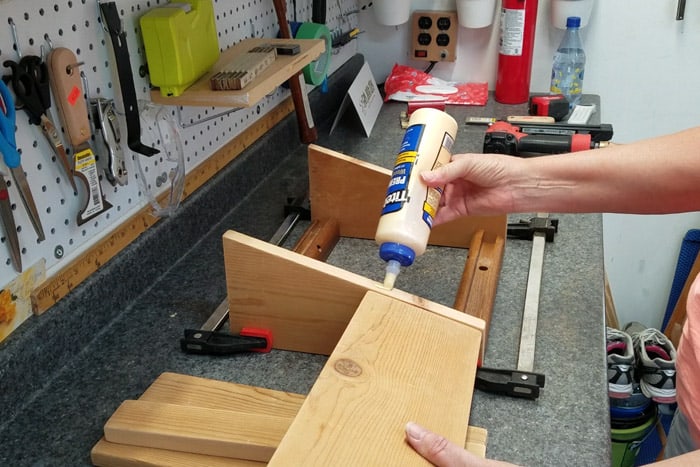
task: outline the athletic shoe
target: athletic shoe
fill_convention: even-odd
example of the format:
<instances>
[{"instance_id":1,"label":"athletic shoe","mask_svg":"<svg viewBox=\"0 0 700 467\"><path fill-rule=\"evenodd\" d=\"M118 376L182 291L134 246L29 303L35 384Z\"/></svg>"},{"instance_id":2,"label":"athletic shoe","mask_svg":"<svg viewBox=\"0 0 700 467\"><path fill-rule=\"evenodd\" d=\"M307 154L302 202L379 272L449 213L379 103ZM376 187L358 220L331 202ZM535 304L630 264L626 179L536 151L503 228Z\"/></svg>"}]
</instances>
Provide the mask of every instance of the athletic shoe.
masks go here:
<instances>
[{"instance_id":1,"label":"athletic shoe","mask_svg":"<svg viewBox=\"0 0 700 467\"><path fill-rule=\"evenodd\" d=\"M634 381L632 372L635 364L635 359L633 343L630 335L622 331L607 326L606 335L607 365L608 386L610 398L618 399L629 398L633 392L633 385Z\"/></svg>"},{"instance_id":2,"label":"athletic shoe","mask_svg":"<svg viewBox=\"0 0 700 467\"><path fill-rule=\"evenodd\" d=\"M640 380L640 386L644 395L661 404L671 404L676 402L675 368L676 356L676 349L670 340L658 330L653 328L648 328L634 335L633 339L638 373Z\"/></svg>"}]
</instances>

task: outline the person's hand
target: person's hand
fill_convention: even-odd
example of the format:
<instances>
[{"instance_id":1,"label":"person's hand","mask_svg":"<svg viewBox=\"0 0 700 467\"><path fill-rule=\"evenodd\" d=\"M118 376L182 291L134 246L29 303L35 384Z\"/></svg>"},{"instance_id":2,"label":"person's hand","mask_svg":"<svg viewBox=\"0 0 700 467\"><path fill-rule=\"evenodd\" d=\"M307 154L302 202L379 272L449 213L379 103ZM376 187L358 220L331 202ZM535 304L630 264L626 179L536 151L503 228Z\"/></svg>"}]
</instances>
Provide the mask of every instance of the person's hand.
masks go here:
<instances>
[{"instance_id":1,"label":"person's hand","mask_svg":"<svg viewBox=\"0 0 700 467\"><path fill-rule=\"evenodd\" d=\"M434 465L438 467L504 467L508 466L513 467L512 464L499 461L482 458L471 453L441 436L428 430L413 422L409 422L406 426L406 439L409 445L419 454Z\"/></svg>"},{"instance_id":2,"label":"person's hand","mask_svg":"<svg viewBox=\"0 0 700 467\"><path fill-rule=\"evenodd\" d=\"M435 170L422 172L421 177L426 184L431 187L438 187L445 186L445 190L441 198L440 206L434 220L435 225L441 224L459 217L467 215L479 215L500 214L512 212L513 202L512 187L522 170L522 159L512 156L488 154L455 154L451 162Z\"/></svg>"}]
</instances>

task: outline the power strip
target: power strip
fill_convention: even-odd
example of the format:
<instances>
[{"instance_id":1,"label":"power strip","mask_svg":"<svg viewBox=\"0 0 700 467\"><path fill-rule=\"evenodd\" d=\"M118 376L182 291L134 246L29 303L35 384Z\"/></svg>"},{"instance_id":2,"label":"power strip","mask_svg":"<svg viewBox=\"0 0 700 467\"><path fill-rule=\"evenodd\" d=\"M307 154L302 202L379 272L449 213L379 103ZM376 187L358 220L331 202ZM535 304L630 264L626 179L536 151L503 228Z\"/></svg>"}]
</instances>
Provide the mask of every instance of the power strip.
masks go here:
<instances>
[{"instance_id":1,"label":"power strip","mask_svg":"<svg viewBox=\"0 0 700 467\"><path fill-rule=\"evenodd\" d=\"M456 61L457 34L459 26L456 11L415 11L412 16L412 32L411 57L416 60L435 62L444 61Z\"/></svg>"}]
</instances>

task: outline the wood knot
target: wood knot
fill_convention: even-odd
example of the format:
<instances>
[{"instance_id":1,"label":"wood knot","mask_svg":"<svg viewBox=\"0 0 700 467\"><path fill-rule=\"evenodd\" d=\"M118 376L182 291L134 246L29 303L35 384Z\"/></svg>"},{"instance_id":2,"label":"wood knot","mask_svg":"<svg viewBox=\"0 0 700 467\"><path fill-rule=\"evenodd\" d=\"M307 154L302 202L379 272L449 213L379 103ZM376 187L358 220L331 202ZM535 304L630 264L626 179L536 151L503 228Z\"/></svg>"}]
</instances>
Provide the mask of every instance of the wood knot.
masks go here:
<instances>
[{"instance_id":1,"label":"wood knot","mask_svg":"<svg viewBox=\"0 0 700 467\"><path fill-rule=\"evenodd\" d=\"M336 361L334 365L335 370L341 374L350 377L359 377L362 373L362 368L357 363L350 359L343 358Z\"/></svg>"}]
</instances>

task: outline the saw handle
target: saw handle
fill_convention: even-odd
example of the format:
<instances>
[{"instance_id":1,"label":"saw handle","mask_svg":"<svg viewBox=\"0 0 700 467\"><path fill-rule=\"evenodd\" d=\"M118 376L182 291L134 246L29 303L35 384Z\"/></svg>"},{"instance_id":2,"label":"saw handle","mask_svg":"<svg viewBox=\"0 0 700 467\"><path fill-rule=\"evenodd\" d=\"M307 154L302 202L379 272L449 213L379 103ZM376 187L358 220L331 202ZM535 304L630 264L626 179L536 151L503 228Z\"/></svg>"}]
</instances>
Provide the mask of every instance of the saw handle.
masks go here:
<instances>
[{"instance_id":1,"label":"saw handle","mask_svg":"<svg viewBox=\"0 0 700 467\"><path fill-rule=\"evenodd\" d=\"M290 78L288 82L291 91L295 109L301 142L306 144L315 142L317 139L317 131L313 123L313 119L310 115L310 109L308 106L308 99L302 86L303 75L300 70ZM286 0L273 0L275 10L279 25L281 38L289 39L293 38L291 32L286 16Z\"/></svg>"}]
</instances>

